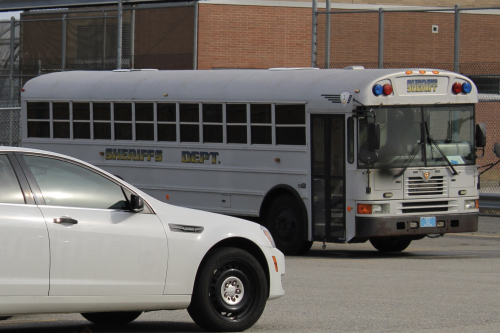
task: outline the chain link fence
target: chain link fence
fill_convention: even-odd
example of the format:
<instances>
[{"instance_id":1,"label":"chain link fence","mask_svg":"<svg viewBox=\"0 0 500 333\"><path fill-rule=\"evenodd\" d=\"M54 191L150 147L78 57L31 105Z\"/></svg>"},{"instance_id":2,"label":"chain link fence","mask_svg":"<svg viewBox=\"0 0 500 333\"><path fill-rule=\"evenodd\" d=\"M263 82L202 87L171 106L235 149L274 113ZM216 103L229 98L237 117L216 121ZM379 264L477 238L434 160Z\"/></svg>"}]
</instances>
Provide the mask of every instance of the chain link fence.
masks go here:
<instances>
[{"instance_id":1,"label":"chain link fence","mask_svg":"<svg viewBox=\"0 0 500 333\"><path fill-rule=\"evenodd\" d=\"M0 146L20 146L21 140L21 129L20 112L20 108L0 108Z\"/></svg>"}]
</instances>

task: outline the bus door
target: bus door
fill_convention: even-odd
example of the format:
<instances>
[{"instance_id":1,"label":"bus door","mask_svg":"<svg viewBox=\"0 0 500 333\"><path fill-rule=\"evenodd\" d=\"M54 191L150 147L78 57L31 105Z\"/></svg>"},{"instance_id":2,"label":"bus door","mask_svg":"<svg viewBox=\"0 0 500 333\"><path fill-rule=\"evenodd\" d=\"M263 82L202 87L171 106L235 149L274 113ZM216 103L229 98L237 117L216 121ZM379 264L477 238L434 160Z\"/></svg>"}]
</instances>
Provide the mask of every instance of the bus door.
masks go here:
<instances>
[{"instance_id":1,"label":"bus door","mask_svg":"<svg viewBox=\"0 0 500 333\"><path fill-rule=\"evenodd\" d=\"M344 115L311 115L311 131L312 187L312 203L313 237L315 241L341 242L345 242L345 217L344 213L345 201L345 119Z\"/></svg>"}]
</instances>

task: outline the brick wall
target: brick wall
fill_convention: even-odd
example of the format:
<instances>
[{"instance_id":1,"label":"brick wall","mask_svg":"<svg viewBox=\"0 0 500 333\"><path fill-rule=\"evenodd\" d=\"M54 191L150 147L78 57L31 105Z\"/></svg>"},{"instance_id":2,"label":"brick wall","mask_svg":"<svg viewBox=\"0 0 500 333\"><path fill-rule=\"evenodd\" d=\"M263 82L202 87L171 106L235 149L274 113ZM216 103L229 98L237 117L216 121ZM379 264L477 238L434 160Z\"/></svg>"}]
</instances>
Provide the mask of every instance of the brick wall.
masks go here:
<instances>
[{"instance_id":1,"label":"brick wall","mask_svg":"<svg viewBox=\"0 0 500 333\"><path fill-rule=\"evenodd\" d=\"M210 5L199 3L198 69L223 68L253 68L292 67L297 66L306 67L311 65L311 8L249 6L221 5Z\"/></svg>"}]
</instances>

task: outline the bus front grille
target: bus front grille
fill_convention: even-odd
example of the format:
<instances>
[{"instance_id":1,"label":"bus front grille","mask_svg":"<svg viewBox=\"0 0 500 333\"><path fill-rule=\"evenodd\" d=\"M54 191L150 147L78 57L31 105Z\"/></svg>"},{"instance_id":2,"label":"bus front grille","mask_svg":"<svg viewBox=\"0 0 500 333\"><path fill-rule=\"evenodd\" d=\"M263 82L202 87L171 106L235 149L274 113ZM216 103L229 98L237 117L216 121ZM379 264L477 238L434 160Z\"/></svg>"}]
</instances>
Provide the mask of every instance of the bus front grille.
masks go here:
<instances>
[{"instance_id":1,"label":"bus front grille","mask_svg":"<svg viewBox=\"0 0 500 333\"><path fill-rule=\"evenodd\" d=\"M447 196L447 187L446 178L443 176L433 176L426 180L422 177L418 176L415 176L406 178L406 195L409 197L415 197L432 196L430 197L439 196Z\"/></svg>"},{"instance_id":2,"label":"bus front grille","mask_svg":"<svg viewBox=\"0 0 500 333\"><path fill-rule=\"evenodd\" d=\"M422 213L443 212L453 210L454 205L450 205L449 201L428 201L423 202L402 202L401 212L406 214L415 213Z\"/></svg>"}]
</instances>

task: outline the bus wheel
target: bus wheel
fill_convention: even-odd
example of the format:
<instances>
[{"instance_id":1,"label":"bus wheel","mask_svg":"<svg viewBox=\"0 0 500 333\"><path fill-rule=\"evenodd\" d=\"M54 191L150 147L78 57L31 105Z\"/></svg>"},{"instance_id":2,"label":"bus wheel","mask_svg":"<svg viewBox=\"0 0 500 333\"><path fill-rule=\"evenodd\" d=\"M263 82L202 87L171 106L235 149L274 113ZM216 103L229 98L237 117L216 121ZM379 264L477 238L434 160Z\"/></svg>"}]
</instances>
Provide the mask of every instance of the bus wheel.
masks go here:
<instances>
[{"instance_id":1,"label":"bus wheel","mask_svg":"<svg viewBox=\"0 0 500 333\"><path fill-rule=\"evenodd\" d=\"M293 196L286 194L277 197L272 203L268 212L266 220L266 225L273 237L276 243L276 247L286 255L297 255L302 254L308 251L310 247L304 252L304 236L303 238L304 223L301 211L297 202Z\"/></svg>"},{"instance_id":2,"label":"bus wheel","mask_svg":"<svg viewBox=\"0 0 500 333\"><path fill-rule=\"evenodd\" d=\"M400 252L406 249L410 244L412 240L406 237L379 237L375 238L370 238L370 242L374 248L381 252Z\"/></svg>"}]
</instances>

